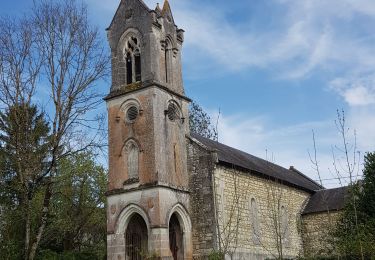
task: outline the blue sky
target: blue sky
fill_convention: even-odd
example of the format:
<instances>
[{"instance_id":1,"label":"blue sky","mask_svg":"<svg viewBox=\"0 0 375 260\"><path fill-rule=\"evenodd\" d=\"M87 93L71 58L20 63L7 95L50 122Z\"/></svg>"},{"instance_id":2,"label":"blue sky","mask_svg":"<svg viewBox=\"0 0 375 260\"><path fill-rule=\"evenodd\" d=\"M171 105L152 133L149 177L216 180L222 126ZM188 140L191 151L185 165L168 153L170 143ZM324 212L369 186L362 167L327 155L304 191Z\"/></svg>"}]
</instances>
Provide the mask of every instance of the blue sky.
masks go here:
<instances>
[{"instance_id":1,"label":"blue sky","mask_svg":"<svg viewBox=\"0 0 375 260\"><path fill-rule=\"evenodd\" d=\"M184 82L187 95L196 101L216 119L220 109L219 130L219 141L287 167L293 165L312 178L318 178L311 166L308 153L313 147L311 130L315 130L318 152L318 158L325 185L331 187L340 185L332 165L332 148L337 157L341 174L346 175L339 165L342 161L341 154L334 146L342 146L334 121L337 109L345 109L350 138L357 130L357 146L362 155L367 151L374 151L375 144L375 0L239 0L235 1L213 0L170 0L175 22L186 31L183 53L183 66ZM105 40L105 29L109 24L120 0L86 0L89 10L90 19L99 27ZM0 13L13 15L28 9L32 4L30 0L7 1L2 0ZM104 92L109 91L109 84L97 86ZM144 0L153 9L158 1ZM104 103L101 109L105 111Z\"/></svg>"}]
</instances>

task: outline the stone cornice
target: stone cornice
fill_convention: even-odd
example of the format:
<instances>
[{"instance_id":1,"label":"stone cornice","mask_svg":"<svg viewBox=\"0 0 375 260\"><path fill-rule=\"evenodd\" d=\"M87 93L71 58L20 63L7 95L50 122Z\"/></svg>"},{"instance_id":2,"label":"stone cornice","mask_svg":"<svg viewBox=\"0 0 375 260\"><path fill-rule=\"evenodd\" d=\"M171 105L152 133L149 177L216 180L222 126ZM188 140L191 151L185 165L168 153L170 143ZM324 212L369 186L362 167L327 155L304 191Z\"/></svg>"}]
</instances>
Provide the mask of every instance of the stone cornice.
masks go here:
<instances>
[{"instance_id":1,"label":"stone cornice","mask_svg":"<svg viewBox=\"0 0 375 260\"><path fill-rule=\"evenodd\" d=\"M105 194L107 197L115 195L130 193L130 192L146 190L153 189L162 188L171 190L177 192L188 194L190 194L190 191L186 188L181 187L177 187L166 184L154 182L154 183L145 184L138 187L133 187L128 189L124 188L111 190L106 192Z\"/></svg>"},{"instance_id":2,"label":"stone cornice","mask_svg":"<svg viewBox=\"0 0 375 260\"><path fill-rule=\"evenodd\" d=\"M112 91L103 99L106 101L120 97L126 94L133 93L152 87L156 87L160 89L187 101L188 102L189 102L193 101L189 98L181 94L175 92L171 90L167 87L161 84L157 83L153 81L145 81L147 82L142 82L131 84L124 86L117 90ZM129 86L135 86L127 89L125 88Z\"/></svg>"}]
</instances>

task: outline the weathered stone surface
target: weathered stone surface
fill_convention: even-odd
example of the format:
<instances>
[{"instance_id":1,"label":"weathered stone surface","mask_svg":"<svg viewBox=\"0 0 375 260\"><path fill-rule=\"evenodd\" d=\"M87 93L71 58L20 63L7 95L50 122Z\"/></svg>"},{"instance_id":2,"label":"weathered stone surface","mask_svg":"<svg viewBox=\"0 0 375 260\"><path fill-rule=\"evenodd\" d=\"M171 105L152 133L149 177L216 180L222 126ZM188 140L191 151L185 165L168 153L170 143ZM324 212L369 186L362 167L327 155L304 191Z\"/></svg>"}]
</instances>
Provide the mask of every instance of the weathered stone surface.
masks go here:
<instances>
[{"instance_id":1,"label":"weathered stone surface","mask_svg":"<svg viewBox=\"0 0 375 260\"><path fill-rule=\"evenodd\" d=\"M111 91L117 90L126 83L125 50L125 41L130 34L136 35L141 42L141 58L142 82L151 81L164 85L179 94L184 94L182 78L181 59L181 54L183 34L183 30L177 28L174 22L169 8L163 13L159 14L145 6L143 2L138 0L127 0L121 2L111 24L108 29L108 40L111 48L112 60L112 84ZM166 59L168 62L167 66L165 63Z\"/></svg>"},{"instance_id":2,"label":"weathered stone surface","mask_svg":"<svg viewBox=\"0 0 375 260\"><path fill-rule=\"evenodd\" d=\"M336 224L340 217L342 212L340 211L334 211L328 212L315 213L303 215L303 236L304 255L308 257L326 256L335 255L336 252L334 246L334 238L333 234L335 231Z\"/></svg>"},{"instance_id":3,"label":"weathered stone surface","mask_svg":"<svg viewBox=\"0 0 375 260\"><path fill-rule=\"evenodd\" d=\"M233 259L251 259L256 256L256 259L272 258L278 255L277 249L282 247L284 257L295 257L303 254L300 223L300 214L310 194L290 187L285 185L254 176L248 173L235 170L226 167L218 166L214 173L215 184L216 204L221 231L228 226L228 223L232 222L231 232L226 232L222 239L224 239L232 233L237 232L237 243L233 242L230 243L236 256ZM288 220L287 223L288 232L284 233L287 235L281 246L277 246L276 235L277 230L274 225L275 220L281 224L282 218L280 208L282 205L286 208ZM259 238L255 240L253 234L254 231L251 222L250 201L254 197L258 205L258 214L260 230ZM280 215L277 217L272 217L276 214ZM238 216L238 222L232 219L237 219Z\"/></svg>"},{"instance_id":4,"label":"weathered stone surface","mask_svg":"<svg viewBox=\"0 0 375 260\"><path fill-rule=\"evenodd\" d=\"M209 255L216 247L216 224L213 185L213 173L216 166L215 156L214 152L209 151L200 145L190 140L187 147L188 153L188 165L190 196L190 213L193 228L192 229L193 255L195 257L203 257Z\"/></svg>"},{"instance_id":5,"label":"weathered stone surface","mask_svg":"<svg viewBox=\"0 0 375 260\"><path fill-rule=\"evenodd\" d=\"M148 254L153 254L164 259L171 259L172 255L169 239L169 224L172 214L176 216L183 234L183 259L191 259L192 255L190 209L189 180L187 170L186 136L189 130L188 117L188 105L189 99L184 96L181 71L181 64L182 32L175 26L168 3L159 14L149 8L140 0L122 0L108 31L108 36L112 57L112 84L111 91L107 98L109 141L109 179L107 197L108 204L107 217L108 247L108 259L125 259L126 242L125 236L129 221L137 213L146 223L148 235L147 242ZM170 119L166 112L171 103L176 107L176 117ZM135 58L140 56L141 77L139 79L134 73L136 67ZM131 121L127 116L128 109L136 107L138 114ZM130 60L124 59L129 53L133 55ZM132 82L128 82L130 74Z\"/></svg>"}]
</instances>

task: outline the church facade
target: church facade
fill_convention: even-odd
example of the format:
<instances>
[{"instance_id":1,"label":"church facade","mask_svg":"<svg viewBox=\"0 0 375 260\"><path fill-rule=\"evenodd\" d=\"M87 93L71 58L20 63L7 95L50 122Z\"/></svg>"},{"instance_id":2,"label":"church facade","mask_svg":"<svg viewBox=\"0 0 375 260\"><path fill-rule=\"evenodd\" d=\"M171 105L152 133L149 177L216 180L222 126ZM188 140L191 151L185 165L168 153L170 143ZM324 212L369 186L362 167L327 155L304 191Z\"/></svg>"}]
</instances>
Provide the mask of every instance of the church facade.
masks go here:
<instances>
[{"instance_id":1,"label":"church facade","mask_svg":"<svg viewBox=\"0 0 375 260\"><path fill-rule=\"evenodd\" d=\"M286 258L293 258L306 253L308 248L315 252L315 247L325 234L313 235L316 230L321 230L319 225L325 221L328 207L338 213L342 207L334 201L327 202L327 207L320 207L323 187L293 168L287 169L230 147L189 132L189 115L188 107L191 100L185 95L182 77L181 52L184 40L184 31L175 25L170 6L166 0L162 8L151 9L140 0L122 0L107 31L112 60L112 86L107 97L109 145L109 179L107 197L107 259L204 259L218 251L233 259L257 259L276 258L281 255Z\"/></svg>"}]
</instances>

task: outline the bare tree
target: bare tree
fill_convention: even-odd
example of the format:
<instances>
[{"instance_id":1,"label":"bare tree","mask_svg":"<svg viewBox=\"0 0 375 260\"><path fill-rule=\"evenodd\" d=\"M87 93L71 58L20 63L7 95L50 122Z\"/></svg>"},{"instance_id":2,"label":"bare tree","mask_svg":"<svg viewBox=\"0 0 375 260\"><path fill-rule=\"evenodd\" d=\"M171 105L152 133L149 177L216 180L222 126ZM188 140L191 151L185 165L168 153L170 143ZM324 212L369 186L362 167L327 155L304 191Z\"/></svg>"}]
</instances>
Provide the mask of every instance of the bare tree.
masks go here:
<instances>
[{"instance_id":1,"label":"bare tree","mask_svg":"<svg viewBox=\"0 0 375 260\"><path fill-rule=\"evenodd\" d=\"M27 196L33 198L35 187L43 187L44 192L42 211L36 214L39 218L35 230L31 230L30 224L25 225L25 259L34 259L38 247L47 223L51 197L53 193L53 185L56 178L59 160L68 155L98 145L98 132L99 126L103 126L99 118L88 119L88 112L92 111L101 101L102 96L95 87L95 83L107 75L109 59L104 49L97 29L91 26L88 20L86 7L77 5L74 0L69 0L62 3L54 3L50 1L43 1L35 3L32 16L20 21L5 19L1 22L0 43L0 100L3 106L9 109L13 106L21 104L31 104L36 93L49 93L51 103L47 108L51 130L49 141L50 150L46 169L41 172L27 173L33 177L23 181ZM28 214L34 209L27 209L26 224L30 221ZM19 172L20 178L26 174L27 169L23 172Z\"/></svg>"},{"instance_id":2,"label":"bare tree","mask_svg":"<svg viewBox=\"0 0 375 260\"><path fill-rule=\"evenodd\" d=\"M313 240L318 239L321 249L319 252L313 252L315 257L318 254L329 255L336 251L335 246L332 240L332 237L334 233L335 229L336 220L335 215L333 215L329 207L328 200L328 193L322 192L321 197L322 202L326 209L326 211L322 214L325 214L327 218L327 224L320 231L318 236L313 237L304 230L305 234L304 235L305 238ZM324 189L322 175L321 177L320 165L318 160L316 139L314 130L312 130L313 150L313 154L311 154L309 150L308 153L313 170L316 172L320 186ZM341 182L341 179L338 177L337 179Z\"/></svg>"},{"instance_id":3,"label":"bare tree","mask_svg":"<svg viewBox=\"0 0 375 260\"><path fill-rule=\"evenodd\" d=\"M0 21L0 27L1 31L0 36L0 98L3 108L8 108L14 106L15 104L22 105L31 103L31 100L34 95L38 78L42 64L42 59L38 54L34 39L35 41L35 31L29 19L25 18L17 20L2 18Z\"/></svg>"},{"instance_id":4,"label":"bare tree","mask_svg":"<svg viewBox=\"0 0 375 260\"><path fill-rule=\"evenodd\" d=\"M345 112L337 110L337 118L335 121L336 128L340 136L342 144L338 146L332 146L331 150L332 152L332 161L333 169L327 169L335 176L334 178L342 187L345 183L349 184L349 188L353 188L358 176L359 170L359 163L360 154L357 149L356 138L356 132L354 129L352 143L349 139L349 128L346 124ZM326 247L326 251L325 254L329 254L333 252L338 253L336 248L334 234L336 229L337 219L337 215L332 213L329 208L327 194L323 192L321 198L323 203L326 207L326 213L328 224L323 231L322 229L319 236L320 243ZM317 156L317 149L315 135L314 130L312 135L314 148L314 154L309 153L310 160L313 168L317 174L321 186L323 187L323 180L321 176L320 168ZM355 222L355 227L358 233L358 221L356 201L354 194L351 194L350 199L353 206ZM359 243L361 258L364 259L361 241ZM309 234L305 234L305 236L309 236Z\"/></svg>"},{"instance_id":5,"label":"bare tree","mask_svg":"<svg viewBox=\"0 0 375 260\"><path fill-rule=\"evenodd\" d=\"M217 236L219 252L223 258L228 255L232 259L238 247L238 242L239 228L241 224L241 210L245 207L240 202L245 200L242 198L247 195L240 192L239 188L240 182L239 173L235 169L231 169L225 171L224 175L230 175L226 178L222 175L217 179L218 185L213 189L217 192L214 197L215 201L216 227L215 225ZM231 188L225 189L225 184L230 185ZM224 179L229 180L230 183L225 183Z\"/></svg>"},{"instance_id":6,"label":"bare tree","mask_svg":"<svg viewBox=\"0 0 375 260\"><path fill-rule=\"evenodd\" d=\"M35 38L35 31L29 19L23 18L20 20L12 20L3 18L0 23L0 100L4 110L8 111L13 119L15 119L15 128L14 138L18 140L22 139L25 124L30 121L32 115L29 115L29 111L25 108L21 113L18 108L23 108L30 107L35 93L37 81L39 76L42 64L42 60L38 53L34 40ZM26 144L20 144L17 142L14 149L17 163L15 167L16 171L19 189L18 199L20 204L20 207L24 209L25 217L25 252L29 251L30 232L31 228L30 206L34 188L30 184L34 179L30 171L36 165L30 166L26 169L20 164L28 158L24 158L25 154L23 150Z\"/></svg>"},{"instance_id":7,"label":"bare tree","mask_svg":"<svg viewBox=\"0 0 375 260\"><path fill-rule=\"evenodd\" d=\"M354 130L353 135L353 143L351 144L348 139L349 139L348 134L350 129L346 124L345 112L342 109L341 111L337 110L337 120L335 120L336 127L341 137L342 142L342 146L335 146L336 150L343 154L339 159L332 148L333 162L334 169L338 179L341 179L343 175L349 177L350 198L352 205L354 213L355 227L355 233L359 234L358 214L357 209L357 197L353 191L356 182L358 177L359 169L359 163L360 153L357 149L356 130ZM363 247L361 239L359 239L359 244L361 259L363 260L364 256Z\"/></svg>"},{"instance_id":8,"label":"bare tree","mask_svg":"<svg viewBox=\"0 0 375 260\"><path fill-rule=\"evenodd\" d=\"M284 259L285 254L285 250L290 244L290 230L293 218L292 213L293 208L290 202L289 196L285 186L279 181L271 179L268 179L264 185L267 192L266 202L265 200L264 210L260 211L264 222L264 229L271 237L270 243L264 243L259 237L260 245L276 259Z\"/></svg>"}]
</instances>

